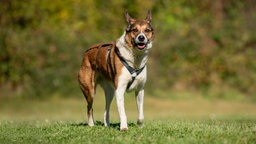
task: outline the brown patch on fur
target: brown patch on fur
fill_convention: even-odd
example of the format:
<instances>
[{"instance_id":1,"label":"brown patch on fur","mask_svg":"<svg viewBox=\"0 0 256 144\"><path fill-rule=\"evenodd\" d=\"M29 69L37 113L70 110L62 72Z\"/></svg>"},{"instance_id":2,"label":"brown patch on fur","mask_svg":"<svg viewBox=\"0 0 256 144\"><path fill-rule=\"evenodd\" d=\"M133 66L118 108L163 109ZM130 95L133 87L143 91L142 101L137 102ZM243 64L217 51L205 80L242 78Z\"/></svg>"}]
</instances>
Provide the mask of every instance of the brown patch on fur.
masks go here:
<instances>
[{"instance_id":1,"label":"brown patch on fur","mask_svg":"<svg viewBox=\"0 0 256 144\"><path fill-rule=\"evenodd\" d=\"M92 105L97 83L101 83L101 79L105 79L114 83L115 88L117 88L118 82L118 78L121 73L121 68L122 70L123 65L116 54L114 50L116 47L114 42L112 43L103 43L95 45L91 47L85 52L81 67L78 75L78 79L80 86L81 89L86 99L88 104L87 109L87 113L88 117L93 117L93 112ZM108 64L106 58L108 51L109 46L110 48L111 46L111 51L110 51L108 59Z\"/></svg>"},{"instance_id":2,"label":"brown patch on fur","mask_svg":"<svg viewBox=\"0 0 256 144\"><path fill-rule=\"evenodd\" d=\"M90 98L94 96L95 90L94 90L96 86L95 81L96 83L101 79L106 79L113 82L116 88L117 86L118 80L118 76L120 75L123 65L116 54L114 50L116 48L114 42L112 43L102 43L94 45L91 47L85 52L81 67L79 73L78 77L80 85L81 88L85 95L87 99L92 99ZM108 59L108 65L106 58L108 51L109 46L111 48Z\"/></svg>"}]
</instances>

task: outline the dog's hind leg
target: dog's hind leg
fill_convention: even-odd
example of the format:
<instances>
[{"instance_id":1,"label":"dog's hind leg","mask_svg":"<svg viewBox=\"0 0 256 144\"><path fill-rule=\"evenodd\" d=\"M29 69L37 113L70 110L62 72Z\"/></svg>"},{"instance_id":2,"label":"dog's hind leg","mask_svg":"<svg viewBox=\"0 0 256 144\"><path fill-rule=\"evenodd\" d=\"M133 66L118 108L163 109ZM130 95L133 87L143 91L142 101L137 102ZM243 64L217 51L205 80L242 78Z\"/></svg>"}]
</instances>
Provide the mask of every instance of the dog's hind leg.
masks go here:
<instances>
[{"instance_id":1,"label":"dog's hind leg","mask_svg":"<svg viewBox=\"0 0 256 144\"><path fill-rule=\"evenodd\" d=\"M87 108L88 121L88 125L90 126L94 126L94 122L93 111L93 106L92 108L93 104L93 97L89 96L91 97L86 97L87 103L88 103Z\"/></svg>"},{"instance_id":2,"label":"dog's hind leg","mask_svg":"<svg viewBox=\"0 0 256 144\"><path fill-rule=\"evenodd\" d=\"M110 106L114 96L114 88L110 85L106 83L104 83L103 85L102 83L103 90L104 88L105 98L106 103L105 107L104 120L104 125L110 127L110 119L109 121L110 117L109 119L110 115Z\"/></svg>"},{"instance_id":3,"label":"dog's hind leg","mask_svg":"<svg viewBox=\"0 0 256 144\"><path fill-rule=\"evenodd\" d=\"M90 126L94 126L93 109L93 100L95 93L95 80L94 82L95 76L94 78L95 72L93 70L85 68L86 67L81 67L79 74L79 79L80 87L87 101L87 107L88 125Z\"/></svg>"}]
</instances>

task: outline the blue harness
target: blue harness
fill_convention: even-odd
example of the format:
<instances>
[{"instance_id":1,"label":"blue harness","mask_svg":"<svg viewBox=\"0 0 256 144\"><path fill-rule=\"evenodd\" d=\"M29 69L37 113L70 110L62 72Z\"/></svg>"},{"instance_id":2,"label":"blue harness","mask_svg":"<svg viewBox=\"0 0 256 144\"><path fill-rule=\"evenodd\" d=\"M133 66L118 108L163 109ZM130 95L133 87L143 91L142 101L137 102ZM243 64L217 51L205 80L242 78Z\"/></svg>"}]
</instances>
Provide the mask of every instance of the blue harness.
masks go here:
<instances>
[{"instance_id":1,"label":"blue harness","mask_svg":"<svg viewBox=\"0 0 256 144\"><path fill-rule=\"evenodd\" d=\"M136 77L137 76L142 72L146 65L145 65L141 68L137 70L131 67L120 54L119 50L117 49L119 48L115 48L115 51L117 55L122 63L130 73L132 77L132 80L128 83L127 88L128 90L134 81Z\"/></svg>"},{"instance_id":2,"label":"blue harness","mask_svg":"<svg viewBox=\"0 0 256 144\"><path fill-rule=\"evenodd\" d=\"M106 67L108 68L109 59L112 48L114 45L114 48L115 52L122 63L126 68L128 70L132 77L132 80L128 83L127 88L128 90L133 83L135 79L144 69L146 65L145 64L142 68L138 69L135 69L131 67L121 55L118 48L116 46L115 48L115 43L105 43L101 44L99 47L98 45L98 49L99 51L101 47L104 47L109 46L108 49L106 56ZM96 60L98 56L98 55L97 53Z\"/></svg>"}]
</instances>

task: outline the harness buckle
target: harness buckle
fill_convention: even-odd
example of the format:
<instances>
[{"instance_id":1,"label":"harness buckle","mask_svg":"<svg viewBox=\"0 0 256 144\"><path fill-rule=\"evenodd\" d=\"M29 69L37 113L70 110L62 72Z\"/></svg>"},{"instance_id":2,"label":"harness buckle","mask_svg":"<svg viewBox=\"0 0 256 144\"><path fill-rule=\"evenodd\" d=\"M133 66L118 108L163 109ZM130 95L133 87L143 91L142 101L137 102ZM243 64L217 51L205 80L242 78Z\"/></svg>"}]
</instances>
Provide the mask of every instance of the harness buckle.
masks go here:
<instances>
[{"instance_id":1,"label":"harness buckle","mask_svg":"<svg viewBox=\"0 0 256 144\"><path fill-rule=\"evenodd\" d=\"M137 73L135 72L130 75L135 78L137 75Z\"/></svg>"}]
</instances>

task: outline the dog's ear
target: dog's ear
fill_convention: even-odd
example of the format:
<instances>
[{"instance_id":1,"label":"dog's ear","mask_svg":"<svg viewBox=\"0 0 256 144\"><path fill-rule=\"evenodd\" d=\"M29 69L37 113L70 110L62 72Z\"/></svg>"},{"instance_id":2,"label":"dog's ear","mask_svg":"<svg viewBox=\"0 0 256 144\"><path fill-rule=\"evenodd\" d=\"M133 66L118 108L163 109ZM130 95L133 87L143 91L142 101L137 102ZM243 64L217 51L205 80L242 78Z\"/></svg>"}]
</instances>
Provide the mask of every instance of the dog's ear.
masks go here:
<instances>
[{"instance_id":1,"label":"dog's ear","mask_svg":"<svg viewBox=\"0 0 256 144\"><path fill-rule=\"evenodd\" d=\"M151 11L149 9L146 17L145 20L149 22L150 24L152 19L151 12Z\"/></svg>"},{"instance_id":2,"label":"dog's ear","mask_svg":"<svg viewBox=\"0 0 256 144\"><path fill-rule=\"evenodd\" d=\"M128 11L126 11L125 14L126 20L128 25L129 25L136 21L136 20L131 17L128 13Z\"/></svg>"},{"instance_id":3,"label":"dog's ear","mask_svg":"<svg viewBox=\"0 0 256 144\"><path fill-rule=\"evenodd\" d=\"M136 20L131 17L128 13L128 11L126 11L125 14L126 19L127 23L127 25L126 32L132 31L131 30L131 26Z\"/></svg>"}]
</instances>

